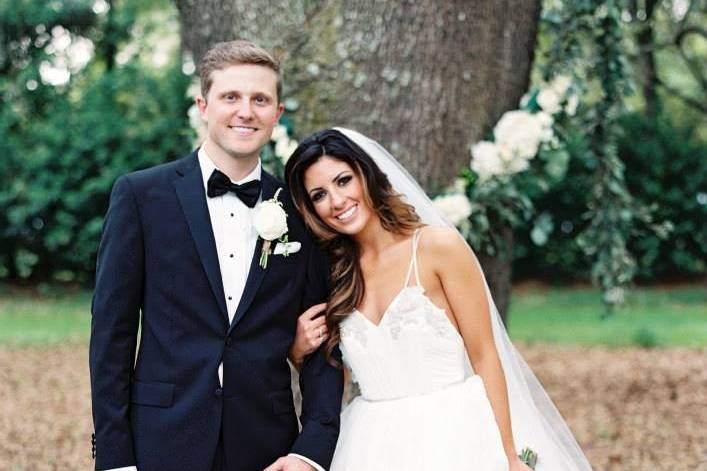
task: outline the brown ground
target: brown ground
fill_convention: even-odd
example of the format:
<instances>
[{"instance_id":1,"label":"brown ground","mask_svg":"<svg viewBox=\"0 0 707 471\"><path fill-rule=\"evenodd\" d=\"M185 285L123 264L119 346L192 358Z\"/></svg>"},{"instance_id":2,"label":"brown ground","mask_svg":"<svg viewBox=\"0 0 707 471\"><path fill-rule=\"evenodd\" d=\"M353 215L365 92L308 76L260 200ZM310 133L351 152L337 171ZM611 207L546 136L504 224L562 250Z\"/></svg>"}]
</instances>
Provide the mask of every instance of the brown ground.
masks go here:
<instances>
[{"instance_id":1,"label":"brown ground","mask_svg":"<svg viewBox=\"0 0 707 471\"><path fill-rule=\"evenodd\" d=\"M618 471L658 470L680 471L707 470L707 350L683 349L653 350L534 346L522 348L524 354L573 430L595 470ZM50 348L0 348L0 469L9 471L88 470L94 466L90 457L90 439L91 427L87 353L85 347L75 345Z\"/></svg>"}]
</instances>

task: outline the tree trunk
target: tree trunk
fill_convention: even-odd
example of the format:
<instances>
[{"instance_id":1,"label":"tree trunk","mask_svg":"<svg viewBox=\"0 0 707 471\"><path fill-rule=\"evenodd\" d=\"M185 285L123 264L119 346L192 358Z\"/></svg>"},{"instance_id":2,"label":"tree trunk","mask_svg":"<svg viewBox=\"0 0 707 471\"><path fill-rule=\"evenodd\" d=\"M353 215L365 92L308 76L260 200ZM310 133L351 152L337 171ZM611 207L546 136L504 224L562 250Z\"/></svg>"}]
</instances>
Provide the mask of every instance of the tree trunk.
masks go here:
<instances>
[{"instance_id":1,"label":"tree trunk","mask_svg":"<svg viewBox=\"0 0 707 471\"><path fill-rule=\"evenodd\" d=\"M645 102L645 115L651 117L655 117L659 110L659 99L657 94L658 80L656 63L654 50L655 46L654 29L654 14L657 0L645 0L643 8L644 16L636 35L636 39L639 51L640 62L642 71L642 92ZM634 15L638 16L639 9L637 3L634 8Z\"/></svg>"},{"instance_id":2,"label":"tree trunk","mask_svg":"<svg viewBox=\"0 0 707 471\"><path fill-rule=\"evenodd\" d=\"M541 0L407 0L272 0L255 3L243 0L175 0L180 14L184 48L192 52L196 63L212 43L226 39L245 38L281 53L285 74L285 96L300 106L292 115L300 136L321 128L340 125L354 128L379 141L394 154L426 190L433 193L446 186L469 162L471 144L483 138L505 111L515 108L528 86L541 4ZM491 286L509 286L510 258L501 262L509 266L488 275ZM495 290L499 307L507 305L507 292Z\"/></svg>"},{"instance_id":3,"label":"tree trunk","mask_svg":"<svg viewBox=\"0 0 707 471\"><path fill-rule=\"evenodd\" d=\"M507 325L508 311L510 304L510 297L512 277L512 259L514 239L514 234L513 229L509 226L501 226L499 230L503 246L498 252L496 256L490 256L483 252L478 253L477 256L482 266L489 285L489 287L504 325Z\"/></svg>"}]
</instances>

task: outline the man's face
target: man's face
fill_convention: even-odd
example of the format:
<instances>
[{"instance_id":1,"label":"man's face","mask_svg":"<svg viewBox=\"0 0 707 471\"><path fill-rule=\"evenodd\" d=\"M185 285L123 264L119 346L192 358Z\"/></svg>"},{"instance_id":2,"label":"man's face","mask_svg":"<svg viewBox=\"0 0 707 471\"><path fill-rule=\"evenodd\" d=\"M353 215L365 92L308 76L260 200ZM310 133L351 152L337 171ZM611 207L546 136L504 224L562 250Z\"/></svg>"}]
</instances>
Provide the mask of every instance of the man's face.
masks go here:
<instances>
[{"instance_id":1,"label":"man's face","mask_svg":"<svg viewBox=\"0 0 707 471\"><path fill-rule=\"evenodd\" d=\"M212 72L212 84L206 99L198 96L197 103L201 116L207 123L207 141L211 141L210 151L221 153L220 158L228 157L242 159L257 158L260 150L270 139L272 131L284 109L283 105L277 100L277 73L266 66L247 64L235 65Z\"/></svg>"}]
</instances>

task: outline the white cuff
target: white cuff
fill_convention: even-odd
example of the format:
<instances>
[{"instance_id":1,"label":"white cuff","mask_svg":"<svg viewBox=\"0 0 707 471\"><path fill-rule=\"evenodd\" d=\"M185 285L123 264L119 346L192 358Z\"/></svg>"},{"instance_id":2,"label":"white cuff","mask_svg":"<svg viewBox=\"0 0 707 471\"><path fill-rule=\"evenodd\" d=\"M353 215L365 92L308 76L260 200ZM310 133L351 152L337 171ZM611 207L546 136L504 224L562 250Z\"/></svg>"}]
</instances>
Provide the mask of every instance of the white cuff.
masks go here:
<instances>
[{"instance_id":1,"label":"white cuff","mask_svg":"<svg viewBox=\"0 0 707 471\"><path fill-rule=\"evenodd\" d=\"M288 457L289 456L292 456L297 458L303 461L312 466L318 471L326 471L320 465L310 459L307 458L301 455L293 453L289 453Z\"/></svg>"}]
</instances>

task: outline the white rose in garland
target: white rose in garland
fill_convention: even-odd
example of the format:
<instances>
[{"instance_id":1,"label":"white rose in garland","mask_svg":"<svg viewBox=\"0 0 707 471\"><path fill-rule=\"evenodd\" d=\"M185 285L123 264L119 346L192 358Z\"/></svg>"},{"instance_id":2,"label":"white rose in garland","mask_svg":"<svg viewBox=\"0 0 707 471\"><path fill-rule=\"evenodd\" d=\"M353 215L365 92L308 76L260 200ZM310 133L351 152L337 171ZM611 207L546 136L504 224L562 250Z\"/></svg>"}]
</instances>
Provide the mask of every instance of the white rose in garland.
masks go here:
<instances>
[{"instance_id":1,"label":"white rose in garland","mask_svg":"<svg viewBox=\"0 0 707 471\"><path fill-rule=\"evenodd\" d=\"M470 165L472 169L478 174L480 179L485 180L493 176L503 174L503 164L497 147L493 142L485 141L481 141L473 146L471 151L472 155L472 159Z\"/></svg>"},{"instance_id":2,"label":"white rose in garland","mask_svg":"<svg viewBox=\"0 0 707 471\"><path fill-rule=\"evenodd\" d=\"M541 138L542 142L547 142L551 141L554 136L553 126L554 122L554 118L548 113L540 111L534 115L539 121L543 130Z\"/></svg>"},{"instance_id":3,"label":"white rose in garland","mask_svg":"<svg viewBox=\"0 0 707 471\"><path fill-rule=\"evenodd\" d=\"M569 155L562 140L564 127L568 118L576 111L579 103L570 76L556 76L551 81L531 90L522 97L519 109L504 113L494 128L491 139L478 142L471 146L471 160L468 168L463 170L450 192L434 199L435 204L444 215L459 228L472 245L493 255L504 242L493 229L494 224L504 224L513 229L531 220L535 210L532 199L537 193L545 191L565 175Z\"/></svg>"},{"instance_id":4,"label":"white rose in garland","mask_svg":"<svg viewBox=\"0 0 707 471\"><path fill-rule=\"evenodd\" d=\"M439 211L446 217L448 221L456 226L460 225L464 221L472 214L472 207L468 198L463 194L458 193L456 194L442 195L435 198L433 202Z\"/></svg>"},{"instance_id":5,"label":"white rose in garland","mask_svg":"<svg viewBox=\"0 0 707 471\"><path fill-rule=\"evenodd\" d=\"M272 241L278 239L283 243L287 243L286 234L288 230L287 221L287 215L278 199L279 194L282 188L278 188L273 198L267 200L260 203L256 208L253 224L259 236L264 240L260 260L260 266L266 269L268 258L271 252L271 247Z\"/></svg>"},{"instance_id":6,"label":"white rose in garland","mask_svg":"<svg viewBox=\"0 0 707 471\"><path fill-rule=\"evenodd\" d=\"M549 88L542 89L538 94L536 99L539 106L547 113L554 114L561 110L561 106L562 96L557 93L553 88L547 87Z\"/></svg>"},{"instance_id":7,"label":"white rose in garland","mask_svg":"<svg viewBox=\"0 0 707 471\"><path fill-rule=\"evenodd\" d=\"M558 75L551 81L550 86L560 97L564 97L568 91L572 83L572 77L565 75Z\"/></svg>"},{"instance_id":8,"label":"white rose in garland","mask_svg":"<svg viewBox=\"0 0 707 471\"><path fill-rule=\"evenodd\" d=\"M579 103L579 97L576 95L571 95L567 101L567 103L565 107L565 112L570 116L574 116L576 113Z\"/></svg>"},{"instance_id":9,"label":"white rose in garland","mask_svg":"<svg viewBox=\"0 0 707 471\"><path fill-rule=\"evenodd\" d=\"M531 159L536 155L543 136L543 130L542 123L532 114L526 111L520 110L513 110L505 113L494 128L494 134L495 142L499 149L501 157L505 160L509 161L516 157L523 157L527 159Z\"/></svg>"},{"instance_id":10,"label":"white rose in garland","mask_svg":"<svg viewBox=\"0 0 707 471\"><path fill-rule=\"evenodd\" d=\"M288 134L287 129L284 125L281 124L277 124L273 129L271 136L271 140L276 142L284 138L288 138Z\"/></svg>"}]
</instances>

